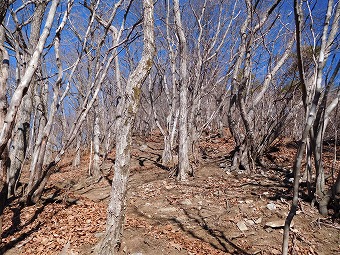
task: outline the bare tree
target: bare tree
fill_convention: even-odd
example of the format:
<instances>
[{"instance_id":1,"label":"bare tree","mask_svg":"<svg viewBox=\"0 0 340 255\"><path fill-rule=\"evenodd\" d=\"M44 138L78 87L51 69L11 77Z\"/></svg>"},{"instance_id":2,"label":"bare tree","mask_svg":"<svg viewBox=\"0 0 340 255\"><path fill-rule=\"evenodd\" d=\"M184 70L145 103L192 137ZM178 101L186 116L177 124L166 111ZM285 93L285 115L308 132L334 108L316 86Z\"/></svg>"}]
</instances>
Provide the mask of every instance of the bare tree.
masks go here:
<instances>
[{"instance_id":1,"label":"bare tree","mask_svg":"<svg viewBox=\"0 0 340 255\"><path fill-rule=\"evenodd\" d=\"M144 17L143 22L144 43L142 56L137 66L129 76L126 85L123 96L118 106L118 117L116 121L116 131L120 135L116 137L116 149L115 172L112 184L111 196L108 208L108 215L107 219L106 230L97 252L102 255L115 254L119 250L125 215L126 203L127 182L129 177L130 157L132 129L138 108L141 94L141 85L147 77L152 66L153 57L155 53L154 36L154 17L153 11L154 9L152 0L143 0Z\"/></svg>"},{"instance_id":2,"label":"bare tree","mask_svg":"<svg viewBox=\"0 0 340 255\"><path fill-rule=\"evenodd\" d=\"M294 0L294 7L296 30L297 56L300 79L303 89L303 95L302 99L306 110L306 117L300 142L293 168L294 178L294 189L292 205L289 213L286 219L284 230L283 241L282 254L288 254L289 234L289 227L298 207L299 191L300 171L308 137L310 138L314 148L314 155L316 162L317 175L316 186L316 194L322 198L326 195L324 188L324 175L322 167L322 140L323 128L330 112L338 102L337 98L327 109L322 103L322 97L327 95L327 85L325 90L326 94L323 94L323 82L324 76L323 72L328 58L332 52L334 46L333 41L337 33L339 25L340 9L340 4L329 0L326 13L324 19L323 31L321 36L320 49L314 71L308 79L305 73L303 62L303 57L301 53L302 41L302 1ZM321 211L324 215L327 207L326 203L320 203ZM339 64L337 64L333 73L335 77L339 70ZM322 115L327 117L320 119L320 114L329 111ZM333 84L333 77L328 85ZM329 198L322 202L329 201ZM331 15L334 15L333 20Z\"/></svg>"},{"instance_id":3,"label":"bare tree","mask_svg":"<svg viewBox=\"0 0 340 255\"><path fill-rule=\"evenodd\" d=\"M30 131L33 135L34 131L30 129L31 117L33 110L33 105L35 104L38 112L42 117L40 122L44 120L44 108L42 102L34 102L36 98L40 101L41 97L34 95L40 86L41 85L38 81L40 75L40 80L42 75L41 66L39 66L33 77L29 88L23 98L16 117L16 121L10 149L10 160L11 162L7 177L8 179L8 196L14 195L14 186L20 172L25 159L29 144L29 137ZM25 37L22 29L18 28L28 22L26 21L19 23L19 15L22 8L11 11L12 17L16 24L13 41L11 44L15 45L17 59L18 61L16 73L16 80L20 81L25 71L27 60L31 58L39 39L41 27L43 23L43 18L47 7L48 1L39 1L33 3L34 7L32 21L30 24L30 28L29 39L24 39Z\"/></svg>"},{"instance_id":4,"label":"bare tree","mask_svg":"<svg viewBox=\"0 0 340 255\"><path fill-rule=\"evenodd\" d=\"M235 148L232 157L232 169L236 170L240 169L247 170L254 169L264 151L278 136L287 120L290 110L284 109L289 104L281 104L280 109L275 118L268 108L264 109L258 108L265 105L263 99L266 94L269 93L268 88L277 80L281 70L290 55L291 49L294 42L287 28L281 26L278 21L280 14L274 11L278 8L281 1L279 0L271 4L259 6L251 1L245 1L247 12L240 30L240 39L236 53L237 55L233 69L233 74L230 83L230 99L228 113L228 120L230 130L235 142ZM257 58L260 51L267 56L266 60L266 72L262 79L256 77L253 71L260 62ZM270 49L271 46L276 48L275 54ZM284 40L286 44L279 44ZM265 129L265 122L269 124ZM279 85L277 91L281 90ZM271 92L270 96L275 95Z\"/></svg>"},{"instance_id":5,"label":"bare tree","mask_svg":"<svg viewBox=\"0 0 340 255\"><path fill-rule=\"evenodd\" d=\"M181 14L178 0L174 0L174 19L176 28L176 32L178 37L179 43L179 56L180 62L179 79L179 108L180 106L179 115L179 134L178 169L178 174L177 176L178 180L183 181L187 180L188 176L192 173L192 169L190 165L189 159L189 155L188 118L188 86L189 80L187 67L188 55L187 45L186 38L183 27L182 22Z\"/></svg>"},{"instance_id":6,"label":"bare tree","mask_svg":"<svg viewBox=\"0 0 340 255\"><path fill-rule=\"evenodd\" d=\"M11 133L15 123L15 118L17 114L20 105L23 97L27 92L33 76L38 67L38 62L44 47L47 38L49 34L54 20L54 16L59 2L58 0L53 0L49 12L48 16L46 20L45 25L38 42L34 52L22 77L13 95L5 118L5 122L2 128L0 136L0 155L2 155L4 151L11 136Z\"/></svg>"},{"instance_id":7,"label":"bare tree","mask_svg":"<svg viewBox=\"0 0 340 255\"><path fill-rule=\"evenodd\" d=\"M3 126L7 110L7 99L6 95L7 89L7 84L9 64L9 58L8 53L4 46L4 27L0 24L0 129ZM7 184L7 162L8 158L7 152L7 148L5 148L4 155L0 157L0 237L2 233L2 216L7 196L8 185Z\"/></svg>"}]
</instances>

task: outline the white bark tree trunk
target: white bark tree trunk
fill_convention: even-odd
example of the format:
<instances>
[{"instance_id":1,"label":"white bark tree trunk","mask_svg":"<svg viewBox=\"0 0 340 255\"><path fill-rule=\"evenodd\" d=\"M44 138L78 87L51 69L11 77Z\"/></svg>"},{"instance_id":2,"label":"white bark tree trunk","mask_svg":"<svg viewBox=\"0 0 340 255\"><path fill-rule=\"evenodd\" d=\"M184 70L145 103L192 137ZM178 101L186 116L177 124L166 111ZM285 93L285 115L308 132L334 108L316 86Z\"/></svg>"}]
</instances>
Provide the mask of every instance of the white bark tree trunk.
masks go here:
<instances>
[{"instance_id":1,"label":"white bark tree trunk","mask_svg":"<svg viewBox=\"0 0 340 255\"><path fill-rule=\"evenodd\" d=\"M100 130L99 119L100 121L99 114L99 107L97 103L94 107L95 116L94 117L93 137L93 151L94 153L92 165L92 174L95 178L99 178L101 176L100 167L101 164L100 159Z\"/></svg>"},{"instance_id":2,"label":"white bark tree trunk","mask_svg":"<svg viewBox=\"0 0 340 255\"><path fill-rule=\"evenodd\" d=\"M104 255L110 255L115 254L119 250L125 215L126 201L127 184L129 173L132 129L139 104L141 92L141 86L149 73L152 66L153 57L155 53L154 36L154 31L153 0L143 0L144 18L143 24L144 32L144 44L142 57L135 70L130 75L127 82L124 94L118 107L118 118L116 123L117 127L116 146L116 150L115 171L112 183L111 199L108 208L108 214L105 234L100 244L97 249L97 254Z\"/></svg>"},{"instance_id":3,"label":"white bark tree trunk","mask_svg":"<svg viewBox=\"0 0 340 255\"><path fill-rule=\"evenodd\" d=\"M27 92L33 76L39 65L38 64L41 55L45 45L45 43L50 32L53 23L59 0L53 0L47 17L45 25L33 54L29 62L26 70L21 80L12 96L11 102L8 108L8 111L5 118L5 122L1 130L0 137L0 155L2 156L3 153L11 136L12 130L14 126L17 113L23 97Z\"/></svg>"},{"instance_id":4,"label":"white bark tree trunk","mask_svg":"<svg viewBox=\"0 0 340 255\"><path fill-rule=\"evenodd\" d=\"M333 0L328 1L327 11L325 15L325 19L321 41L320 50L316 67L314 74L315 79L312 80L308 87L306 83L305 78L302 55L301 54L301 33L303 25L302 20L303 15L302 10L302 5L300 1L294 0L294 6L296 28L297 54L300 78L300 81L305 92L304 100L304 104L307 110L307 117L303 127L302 136L294 164L293 169L294 174L293 193L293 198L290 210L285 222L282 249L282 254L287 255L288 253L289 235L290 225L295 215L298 206L299 192L300 171L307 140L310 135L317 116L317 111L319 106L319 102L323 91L322 84L324 77L323 71L331 48L328 46L333 42L334 36L337 33L339 25L340 9L340 4L338 3L334 12ZM329 32L332 13L335 13L334 22ZM310 141L316 145L321 141L317 141L317 137L311 137L315 141ZM306 106L308 102L310 105ZM323 181L320 178L319 181Z\"/></svg>"},{"instance_id":5,"label":"white bark tree trunk","mask_svg":"<svg viewBox=\"0 0 340 255\"><path fill-rule=\"evenodd\" d=\"M187 45L186 39L182 23L181 15L179 5L179 0L174 0L174 16L176 28L176 32L178 36L179 40L179 44L180 70L180 78L179 85L180 83L179 105L180 109L179 116L179 145L178 162L179 160L177 180L182 181L187 180L189 175L192 174L192 171L189 160L189 148L188 125L188 87L189 83L187 67L187 60L188 56Z\"/></svg>"},{"instance_id":6,"label":"white bark tree trunk","mask_svg":"<svg viewBox=\"0 0 340 255\"><path fill-rule=\"evenodd\" d=\"M8 74L9 64L9 56L7 51L4 46L4 27L0 25L0 129L2 128L6 114L7 110L7 97L6 99L7 85ZM6 148L2 156L0 153L0 212L0 237L2 234L2 217L3 211L5 207L5 202L7 198L7 191L8 189L6 181L7 177L7 150ZM1 244L1 238L0 241Z\"/></svg>"},{"instance_id":7,"label":"white bark tree trunk","mask_svg":"<svg viewBox=\"0 0 340 255\"><path fill-rule=\"evenodd\" d=\"M33 109L33 92L37 86L36 82L35 75L32 80L28 90L26 94L23 98L17 114L15 127L10 149L10 157L11 163L8 170L7 179L9 187L8 188L8 197L14 194L14 187L16 182L19 177L26 155L28 149L31 118L31 116ZM23 49L23 57L22 61L25 62L30 59L39 40L41 27L47 3L43 1L36 4L36 8L34 11L30 32L30 38L28 46L28 49ZM26 70L18 70L17 72L18 76L16 79L20 81L21 77L19 76ZM21 66L25 67L25 63L20 63L17 68ZM39 103L35 106L38 107ZM28 52L24 51L28 50Z\"/></svg>"},{"instance_id":8,"label":"white bark tree trunk","mask_svg":"<svg viewBox=\"0 0 340 255\"><path fill-rule=\"evenodd\" d=\"M77 143L76 148L75 157L73 161L73 167L78 167L80 165L81 153L80 147L81 145L81 139L79 136L77 139Z\"/></svg>"}]
</instances>

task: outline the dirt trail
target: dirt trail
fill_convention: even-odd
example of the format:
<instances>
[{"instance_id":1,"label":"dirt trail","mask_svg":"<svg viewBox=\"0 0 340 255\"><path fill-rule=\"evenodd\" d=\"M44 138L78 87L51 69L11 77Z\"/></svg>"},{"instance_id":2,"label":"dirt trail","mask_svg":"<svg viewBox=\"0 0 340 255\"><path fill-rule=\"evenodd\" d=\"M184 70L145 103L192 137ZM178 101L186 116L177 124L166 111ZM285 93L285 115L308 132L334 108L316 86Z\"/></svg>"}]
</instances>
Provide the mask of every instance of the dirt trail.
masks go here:
<instances>
[{"instance_id":1,"label":"dirt trail","mask_svg":"<svg viewBox=\"0 0 340 255\"><path fill-rule=\"evenodd\" d=\"M128 195L129 199L124 235L121 248L122 254L148 255L165 254L173 255L198 254L280 254L283 230L281 226L289 209L291 186L286 172L282 166L275 169L261 169L250 175L243 173L230 173L219 166L229 164L225 157L230 149L224 139L215 139L201 145L205 158L195 172L195 176L184 183L179 183L173 178L169 178L169 172L159 164L161 145L157 141L139 142L134 147ZM105 227L106 207L109 199L112 174L113 154L104 165L106 177L98 182L86 178L86 163L80 168L76 170L69 165L51 178L50 190L44 194L45 203L20 210L14 205L6 209L5 222L5 235L3 241L5 254L59 254L63 248L68 250L68 254L92 254L94 245L102 235ZM295 218L291 233L294 244L292 254L340 254L340 229L339 222L333 222L320 216L315 208L301 200L299 211ZM272 157L283 158L280 149ZM285 151L285 157L290 157L290 152ZM8 249L10 241L14 248ZM13 228L15 219L17 223Z\"/></svg>"}]
</instances>

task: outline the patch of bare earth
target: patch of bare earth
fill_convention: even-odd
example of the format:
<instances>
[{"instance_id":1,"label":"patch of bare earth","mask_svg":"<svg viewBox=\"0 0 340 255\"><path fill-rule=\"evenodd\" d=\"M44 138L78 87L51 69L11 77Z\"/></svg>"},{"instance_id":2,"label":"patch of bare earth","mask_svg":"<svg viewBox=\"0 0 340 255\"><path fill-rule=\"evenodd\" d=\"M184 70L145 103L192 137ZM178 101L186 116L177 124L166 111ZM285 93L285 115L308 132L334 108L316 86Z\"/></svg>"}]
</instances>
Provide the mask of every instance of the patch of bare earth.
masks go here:
<instances>
[{"instance_id":1,"label":"patch of bare earth","mask_svg":"<svg viewBox=\"0 0 340 255\"><path fill-rule=\"evenodd\" d=\"M232 147L228 139L214 138L201 143L202 160L193 177L183 184L169 176L169 171L160 165L161 145L158 137L145 141L135 142L128 195L129 200L123 240L121 247L121 254L169 254L173 255L190 254L280 254L283 230L281 226L288 212L291 195L291 184L287 175L294 153L294 148L278 147L271 155L271 160L278 165L269 169L258 169L253 174L227 172L229 161L225 156L229 153ZM98 181L87 178L87 160L83 160L83 165L76 169L69 164L65 164L61 171L53 175L41 203L33 206L22 208L14 201L6 210L4 216L4 230L1 246L1 254L61 254L62 250L67 254L92 254L94 246L100 239L105 228L106 209L110 193L110 182L113 172L113 154L109 158L103 166L106 177ZM298 212L294 219L294 225L291 229L291 254L340 254L340 228L339 221L321 217L315 208L301 200Z\"/></svg>"}]
</instances>

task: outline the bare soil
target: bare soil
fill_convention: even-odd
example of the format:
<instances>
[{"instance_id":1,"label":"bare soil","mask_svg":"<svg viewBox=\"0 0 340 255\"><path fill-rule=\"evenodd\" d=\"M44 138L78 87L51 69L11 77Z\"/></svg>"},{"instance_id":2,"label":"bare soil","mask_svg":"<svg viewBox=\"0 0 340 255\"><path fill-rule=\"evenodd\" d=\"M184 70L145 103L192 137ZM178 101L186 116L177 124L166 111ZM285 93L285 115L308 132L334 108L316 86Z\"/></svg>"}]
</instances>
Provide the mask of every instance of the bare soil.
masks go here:
<instances>
[{"instance_id":1,"label":"bare soil","mask_svg":"<svg viewBox=\"0 0 340 255\"><path fill-rule=\"evenodd\" d=\"M162 152L161 138L157 135L147 139L135 139L128 195L128 205L123 240L121 246L121 254L150 255L167 254L171 255L200 254L280 254L283 230L281 226L288 212L291 201L292 189L289 175L295 151L294 144L282 141L266 156L269 167L258 169L252 173L238 172L228 172L229 161L228 156L232 148L231 139L216 138L207 138L200 144L201 156L200 161L195 166L195 174L186 183L181 183L171 176L171 170L161 165L159 160ZM34 206L22 207L14 200L5 212L2 240L0 246L0 254L12 255L23 254L81 254L85 255L92 254L95 245L101 237L105 229L106 217L106 210L110 195L110 185L113 173L114 151L103 164L104 177L98 181L88 178L88 156L83 156L81 167L75 168L70 164L72 156L65 160L59 172L53 175L40 203ZM291 254L312 254L327 255L340 254L340 219L325 218L320 215L315 207L308 202L301 200L298 212L294 219L294 224L291 228Z\"/></svg>"}]
</instances>

